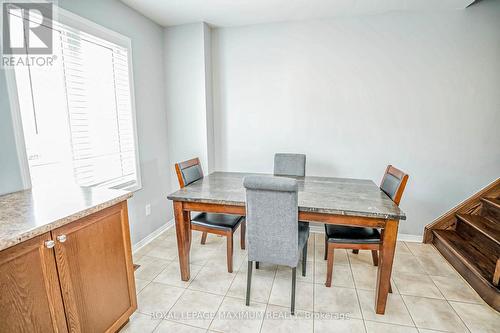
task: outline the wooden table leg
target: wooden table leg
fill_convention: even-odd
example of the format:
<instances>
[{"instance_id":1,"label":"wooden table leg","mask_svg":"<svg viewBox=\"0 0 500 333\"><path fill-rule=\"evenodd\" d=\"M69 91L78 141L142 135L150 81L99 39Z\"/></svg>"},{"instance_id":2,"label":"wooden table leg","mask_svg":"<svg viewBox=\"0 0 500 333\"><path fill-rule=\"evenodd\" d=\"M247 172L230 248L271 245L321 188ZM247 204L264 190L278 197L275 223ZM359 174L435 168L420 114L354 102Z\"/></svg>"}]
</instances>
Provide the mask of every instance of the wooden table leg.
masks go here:
<instances>
[{"instance_id":1,"label":"wooden table leg","mask_svg":"<svg viewBox=\"0 0 500 333\"><path fill-rule=\"evenodd\" d=\"M381 248L378 267L375 309L377 314L384 314L388 295L390 287L390 281L394 256L395 252L399 221L395 220L387 220L383 233L383 237L382 250Z\"/></svg>"},{"instance_id":2,"label":"wooden table leg","mask_svg":"<svg viewBox=\"0 0 500 333\"><path fill-rule=\"evenodd\" d=\"M189 212L183 210L183 202L174 201L174 212L176 229L177 241L178 252L181 275L181 279L184 281L189 281L190 277L190 272L189 255L190 251L191 231L191 225L189 216Z\"/></svg>"}]
</instances>

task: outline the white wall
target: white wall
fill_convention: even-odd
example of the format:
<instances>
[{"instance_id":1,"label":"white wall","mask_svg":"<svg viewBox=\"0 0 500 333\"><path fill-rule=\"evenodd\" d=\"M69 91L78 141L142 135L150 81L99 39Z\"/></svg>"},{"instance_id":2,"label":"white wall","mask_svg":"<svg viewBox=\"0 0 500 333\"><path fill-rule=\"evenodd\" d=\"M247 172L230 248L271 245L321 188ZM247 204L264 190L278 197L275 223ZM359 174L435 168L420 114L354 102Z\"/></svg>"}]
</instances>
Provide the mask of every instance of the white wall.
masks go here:
<instances>
[{"instance_id":1,"label":"white wall","mask_svg":"<svg viewBox=\"0 0 500 333\"><path fill-rule=\"evenodd\" d=\"M205 174L213 169L208 167L213 165L213 135L210 66L210 30L206 24L202 23L191 24L165 28L164 33L165 96L166 102L168 142L169 168L172 180L170 192L179 188L173 165L177 162L196 157L200 158Z\"/></svg>"},{"instance_id":2,"label":"white wall","mask_svg":"<svg viewBox=\"0 0 500 333\"><path fill-rule=\"evenodd\" d=\"M208 171L211 172L215 170L215 144L214 121L213 98L213 84L212 61L212 47L211 49L212 41L212 30L205 22L203 25L204 29L204 45L205 67L205 95L206 101L205 105L206 109L206 123L207 145L207 162Z\"/></svg>"},{"instance_id":3,"label":"white wall","mask_svg":"<svg viewBox=\"0 0 500 333\"><path fill-rule=\"evenodd\" d=\"M19 161L17 155L15 137L10 109L10 105L5 77L5 70L0 67L0 195L17 191L23 189L22 177L20 170Z\"/></svg>"},{"instance_id":4,"label":"white wall","mask_svg":"<svg viewBox=\"0 0 500 333\"><path fill-rule=\"evenodd\" d=\"M307 174L373 179L378 185L388 162L410 173L410 180L401 204L409 219L401 224L401 233L421 234L425 225L498 177L500 169L500 92L500 2L485 1L466 10L412 14L392 14L328 20L270 24L214 30L212 36L215 127L215 166L216 170L271 172L274 152L299 152L307 154Z\"/></svg>"}]
</instances>

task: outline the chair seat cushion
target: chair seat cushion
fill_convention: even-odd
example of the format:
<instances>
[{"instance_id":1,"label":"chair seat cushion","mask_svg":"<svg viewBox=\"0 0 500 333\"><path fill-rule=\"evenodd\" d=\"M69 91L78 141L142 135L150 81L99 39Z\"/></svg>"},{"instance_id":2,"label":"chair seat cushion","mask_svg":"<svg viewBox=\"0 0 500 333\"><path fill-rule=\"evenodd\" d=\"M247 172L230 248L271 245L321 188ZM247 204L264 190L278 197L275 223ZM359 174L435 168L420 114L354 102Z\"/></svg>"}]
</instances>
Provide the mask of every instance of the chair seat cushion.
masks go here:
<instances>
[{"instance_id":1,"label":"chair seat cushion","mask_svg":"<svg viewBox=\"0 0 500 333\"><path fill-rule=\"evenodd\" d=\"M232 230L237 228L243 219L242 216L226 214L211 213L207 213L203 212L195 216L191 219L191 223L197 225L216 229L223 230Z\"/></svg>"},{"instance_id":2,"label":"chair seat cushion","mask_svg":"<svg viewBox=\"0 0 500 333\"><path fill-rule=\"evenodd\" d=\"M326 236L329 242L336 243L367 244L373 244L380 243L381 237L380 233L377 229L373 228L359 227L354 227L334 225L325 225Z\"/></svg>"}]
</instances>

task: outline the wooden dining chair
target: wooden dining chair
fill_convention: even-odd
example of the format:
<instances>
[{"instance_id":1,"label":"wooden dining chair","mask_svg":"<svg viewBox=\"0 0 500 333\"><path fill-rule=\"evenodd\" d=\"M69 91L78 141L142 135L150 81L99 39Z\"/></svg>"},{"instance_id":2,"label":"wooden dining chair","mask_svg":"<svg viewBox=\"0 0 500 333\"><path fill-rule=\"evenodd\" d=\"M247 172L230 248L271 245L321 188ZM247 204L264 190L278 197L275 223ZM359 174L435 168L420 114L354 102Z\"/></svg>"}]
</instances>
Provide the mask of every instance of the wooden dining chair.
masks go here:
<instances>
[{"instance_id":1,"label":"wooden dining chair","mask_svg":"<svg viewBox=\"0 0 500 333\"><path fill-rule=\"evenodd\" d=\"M378 254L380 250L383 239L383 232L375 228L357 227L334 225L329 225L325 224L325 260L327 260L327 276L325 286L330 287L331 285L333 272L334 252L335 248L342 249L352 249L355 254L360 250L371 250L373 263L376 267L378 264ZM381 183L380 188L395 204L399 206L409 175L391 165L388 165ZM390 285L388 291L392 292Z\"/></svg>"},{"instance_id":2,"label":"wooden dining chair","mask_svg":"<svg viewBox=\"0 0 500 333\"><path fill-rule=\"evenodd\" d=\"M207 234L208 233L224 236L227 238L227 264L228 272L233 273L233 234L241 224L240 230L241 234L240 239L240 243L241 249L245 249L245 235L246 223L244 217L236 215L202 212L191 218L191 229L201 231L202 233L201 244L206 244ZM182 162L176 163L175 168L180 187L182 188L203 178L203 172L199 158L196 158Z\"/></svg>"}]
</instances>

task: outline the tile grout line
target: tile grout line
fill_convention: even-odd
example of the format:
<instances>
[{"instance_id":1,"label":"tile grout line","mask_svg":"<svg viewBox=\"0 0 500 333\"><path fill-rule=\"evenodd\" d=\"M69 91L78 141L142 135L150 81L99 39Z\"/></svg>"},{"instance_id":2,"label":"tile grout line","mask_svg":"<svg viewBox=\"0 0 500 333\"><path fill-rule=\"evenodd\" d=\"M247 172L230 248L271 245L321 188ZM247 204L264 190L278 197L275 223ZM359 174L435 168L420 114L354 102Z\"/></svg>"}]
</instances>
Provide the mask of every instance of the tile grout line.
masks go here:
<instances>
[{"instance_id":1,"label":"tile grout line","mask_svg":"<svg viewBox=\"0 0 500 333\"><path fill-rule=\"evenodd\" d=\"M160 275L166 268L172 264L175 259L173 259L156 275L155 276L137 295L138 297L140 293L142 293L145 288L156 279L156 277ZM179 296L179 297L169 309L168 308L167 314L168 314L185 292L186 288L185 287L183 291ZM165 319L161 319L155 327L152 332L156 331L158 327ZM168 231L170 228L161 233L159 236ZM154 283L158 283L162 284L163 283L157 282ZM138 311L138 313L142 313L140 312ZM160 258L155 258L158 259Z\"/></svg>"},{"instance_id":2,"label":"tile grout line","mask_svg":"<svg viewBox=\"0 0 500 333\"><path fill-rule=\"evenodd\" d=\"M314 284L313 289L313 332L315 332L317 323L317 321L314 315L315 312L316 314L316 287ZM316 238L315 236L314 243L314 253L313 257L314 265L314 270L316 270L316 262L317 264L316 257L316 246L318 245L316 242ZM323 236L322 238L324 239L324 235L321 236ZM316 279L316 276L313 277Z\"/></svg>"},{"instance_id":3,"label":"tile grout line","mask_svg":"<svg viewBox=\"0 0 500 333\"><path fill-rule=\"evenodd\" d=\"M264 311L264 317L260 325L259 332L259 333L263 331L262 330L265 318L269 304L272 292L272 289L274 285L276 278L278 270L278 268L277 266L273 276L273 281L271 287L271 289L269 293L267 301L265 310Z\"/></svg>"},{"instance_id":4,"label":"tile grout line","mask_svg":"<svg viewBox=\"0 0 500 333\"><path fill-rule=\"evenodd\" d=\"M168 322L182 325L183 326L187 326L192 328L196 328L196 329L208 331L208 329L201 328L196 326L191 325L193 324L189 324L182 322L182 323L167 319L163 319L162 321L161 319L157 327L156 325L155 331L154 329L153 332L157 331L159 325L163 322Z\"/></svg>"},{"instance_id":5,"label":"tile grout line","mask_svg":"<svg viewBox=\"0 0 500 333\"><path fill-rule=\"evenodd\" d=\"M402 294L400 294L400 296L405 307L413 323L415 328L419 331L419 327L416 324L416 322L411 313L407 304L406 303L404 298Z\"/></svg>"},{"instance_id":6,"label":"tile grout line","mask_svg":"<svg viewBox=\"0 0 500 333\"><path fill-rule=\"evenodd\" d=\"M239 266L237 273L236 271L235 274L235 275L230 284L225 294L224 294L221 302L214 313L214 316L210 322L207 329L206 328L206 332L209 332L217 314L219 311L223 303L226 298L229 291L235 280L237 275L240 270L243 263ZM204 267L208 264L208 260L207 260L204 265ZM220 244L219 248L222 248L223 244L223 241L222 244ZM233 260L234 258L234 251L233 253Z\"/></svg>"},{"instance_id":7,"label":"tile grout line","mask_svg":"<svg viewBox=\"0 0 500 333\"><path fill-rule=\"evenodd\" d=\"M172 307L170 308L168 312L170 312L177 303L182 297L192 283L195 279L206 266L208 264L209 260L205 260L204 264L202 265L197 265L201 267L197 274L195 275L184 289L185 289L178 299L176 301ZM209 330L212 323L223 301L224 301L225 295L224 295L221 302L218 307L216 313L215 311L214 316L206 329L207 332ZM194 290L190 289L188 290L199 292L203 292L208 293L214 295L221 296L220 294L216 294L204 291ZM222 247L222 243L216 248ZM190 254L191 252L191 247L190 249ZM194 327L196 326L191 326Z\"/></svg>"},{"instance_id":8,"label":"tile grout line","mask_svg":"<svg viewBox=\"0 0 500 333\"><path fill-rule=\"evenodd\" d=\"M446 300L447 304L450 306L453 311L458 317L462 323L463 323L465 328L470 332L471 332L471 330L467 324L464 320L455 309L450 302L451 301Z\"/></svg>"},{"instance_id":9,"label":"tile grout line","mask_svg":"<svg viewBox=\"0 0 500 333\"><path fill-rule=\"evenodd\" d=\"M266 308L264 314L264 318L261 323L261 328L260 326L259 332L262 332L262 330L265 318L265 315L269 306L271 305L273 306L286 308L283 306L271 304L270 304L270 300L274 283L276 282L279 268L278 264L277 266L273 277L273 280L271 288L266 305ZM314 288L315 260L314 262L315 254L315 248L313 247L313 269L312 267L313 281L312 285L313 289L313 309L312 313L313 317L312 324L313 322L313 333L314 331ZM315 238L313 237L314 242L315 243ZM298 309L298 311L304 311L299 309ZM306 266L307 268L307 264L306 262ZM306 311L304 312L308 312L310 311Z\"/></svg>"},{"instance_id":10,"label":"tile grout line","mask_svg":"<svg viewBox=\"0 0 500 333\"><path fill-rule=\"evenodd\" d=\"M312 332L314 332L315 328L315 306L316 294L315 292L316 288L315 283L316 275L315 277L316 271L316 237L313 233L313 253L312 257L313 261L313 299L312 324Z\"/></svg>"},{"instance_id":11,"label":"tile grout line","mask_svg":"<svg viewBox=\"0 0 500 333\"><path fill-rule=\"evenodd\" d=\"M453 310L453 311L460 319L466 329L470 331L469 327L451 304L451 302L474 305L482 305L484 304L464 301L456 301L448 300L432 278L434 276L440 277L441 275L431 275L428 271L424 269L423 274L432 280L433 284L438 290L440 294L447 303ZM359 292L363 290L358 288L354 275L352 267L353 263L350 256L346 253L350 272L353 279L354 289L355 289L359 307L361 311L362 319L364 323L365 331L367 331L366 321L379 322L365 319L365 317L360 303ZM313 256L312 270L313 304L313 315L316 311L315 304L315 288L317 284L315 280L316 274L316 260L317 255L316 250L316 240L314 236L314 243L312 247L314 250ZM189 287L199 274L203 268L208 267L210 260L205 260L204 262L200 269L193 277L189 283L182 289L184 289L179 297L168 311L169 313L183 296L187 289L197 291L189 288ZM215 313L219 312L222 304L226 298L234 298L239 299L236 297L228 296L229 291L233 285L237 275L244 264L244 259L243 263L239 265L237 270L227 290L223 296L222 301ZM176 259L169 259L167 264L159 273L155 275L153 279L148 281L147 285L138 293L138 295L152 282L168 285L174 287L179 287L177 286L154 281L157 277L173 264ZM399 293L403 301L403 303L416 329L420 330L416 325L415 321L409 310L408 306L405 301L403 296L422 298L433 300L440 299L431 297L407 295ZM273 273L273 279L271 289L267 298L266 306L264 311L264 319L270 306L270 300L272 293L272 287L278 279L278 267ZM406 247L411 255L418 260L419 256L412 252L405 242L402 242ZM409 326L382 322L382 324L387 324L405 327L413 327ZM209 249L215 251L223 246L222 242L214 249ZM161 260L162 258L151 257L146 254L140 257L147 257ZM207 330L209 330L214 321L214 317L210 322ZM203 291L198 291L220 296L222 295ZM263 328L264 320L260 324L260 332ZM156 331L161 322L160 320L154 329ZM313 316L313 331L315 327L315 321ZM181 323L183 325L194 327L193 325ZM443 277L452 277L447 275L443 275ZM452 268L456 274L458 274L454 268ZM163 234L169 230L165 230ZM140 314L145 314L138 312Z\"/></svg>"},{"instance_id":12,"label":"tile grout line","mask_svg":"<svg viewBox=\"0 0 500 333\"><path fill-rule=\"evenodd\" d=\"M433 275L429 273L424 269L426 274L442 295L444 299L448 305L457 316L468 331L471 332L470 328L469 327L455 309L450 303L450 302L432 278ZM433 244L430 245L434 247L435 252L440 256L441 259L445 260L449 267L459 276L463 278L458 272L444 257L439 251ZM418 261L418 256L414 255L417 259ZM411 312L410 315L411 317Z\"/></svg>"},{"instance_id":13,"label":"tile grout line","mask_svg":"<svg viewBox=\"0 0 500 333\"><path fill-rule=\"evenodd\" d=\"M165 285L171 287L178 288L182 288L183 290L182 292L177 299L173 304L167 311L166 313L169 314L172 308L176 305L179 300L184 294L187 289L188 288L182 287L174 286L167 284L159 282L154 282L156 283ZM162 272L163 272L163 270L154 277L156 278ZM163 319L159 322L161 322L167 319ZM153 282L154 279L150 281L150 283ZM141 291L142 292L146 287ZM166 267L165 268L166 270Z\"/></svg>"},{"instance_id":14,"label":"tile grout line","mask_svg":"<svg viewBox=\"0 0 500 333\"><path fill-rule=\"evenodd\" d=\"M402 328L413 328L418 330L419 328L415 326L409 325L399 324L389 322L385 322L368 319L365 319L362 321L367 322L375 323L379 324L391 326L394 326ZM440 331L435 329L434 329L430 329L434 331ZM424 329L423 327L422 329ZM444 332L446 332L445 330ZM448 333L450 333L449 331Z\"/></svg>"},{"instance_id":15,"label":"tile grout line","mask_svg":"<svg viewBox=\"0 0 500 333\"><path fill-rule=\"evenodd\" d=\"M464 304L471 305L486 305L484 304L479 303L475 303L460 301L448 300L445 298L438 298L426 296L418 296L414 295L404 294L399 293L399 295L408 297L421 298L429 300L434 300L451 302ZM359 290L366 291L373 291L373 289L371 290L365 289L361 289Z\"/></svg>"},{"instance_id":16,"label":"tile grout line","mask_svg":"<svg viewBox=\"0 0 500 333\"><path fill-rule=\"evenodd\" d=\"M416 322L412 314L409 309L408 305L407 305L405 300L403 296L400 291L400 295L404 305L411 319L418 331L420 331L420 329L416 324ZM432 279L424 267L421 268L424 268L424 275L426 275L432 282L436 287L439 292L443 297L443 299L446 299L439 288L437 287ZM411 251L410 246L409 248L405 242L405 245L413 256L414 256L419 263L420 265L420 261L419 261L417 256ZM399 287L398 290L399 292Z\"/></svg>"},{"instance_id":17,"label":"tile grout line","mask_svg":"<svg viewBox=\"0 0 500 333\"><path fill-rule=\"evenodd\" d=\"M432 281L432 283L443 297L442 301L443 300L450 306L453 311L464 325L464 326L470 333L470 330L468 326L467 326L465 322L452 306L449 301L441 290L436 284L432 278L433 274L432 276L424 267L424 272L427 277ZM407 308L408 312L410 315L410 317L415 324L418 330L419 329L416 325L415 321L406 303L402 294L401 293L401 297L406 308ZM419 256L417 255L408 247L411 253L419 262L420 264ZM441 254L437 249L435 249L436 253L440 255L443 260L444 258ZM451 265L447 262L450 267L456 272L454 273L458 273L452 265ZM436 300L436 298L427 297L423 297L423 298L432 299ZM406 296L415 297L419 297L421 296L417 296L407 295Z\"/></svg>"},{"instance_id":18,"label":"tile grout line","mask_svg":"<svg viewBox=\"0 0 500 333\"><path fill-rule=\"evenodd\" d=\"M463 277L456 277L459 280L465 283L468 289L469 287L473 293L478 297L481 302L476 301L458 300L450 299L446 297L439 287L435 282L433 278L455 278L455 277L449 276L429 275L429 276L436 286L440 291L443 295L446 300L454 302L470 304L483 305L488 304L484 302L484 301L470 285Z\"/></svg>"},{"instance_id":19,"label":"tile grout line","mask_svg":"<svg viewBox=\"0 0 500 333\"><path fill-rule=\"evenodd\" d=\"M404 293L403 295L397 286L397 285L395 281L392 277L394 271L391 271L391 284L397 288L398 294L401 298L409 316L413 324L413 326L407 325L397 324L385 322L381 322L373 320L369 320L365 319L363 310L360 304L360 307L362 312L363 320L365 323L365 328L367 332L368 330L366 326L366 321L398 326L407 327L412 327L418 330L418 328L415 321L404 300ZM363 291L365 289L359 289L356 284L356 283L353 276L353 278L358 298L359 298L359 291ZM415 256L411 250L407 247L405 242L403 242L406 247L412 256ZM420 275L428 275L424 270L424 274L410 273L407 274ZM350 264L352 264L350 256L348 256ZM406 295L407 296L417 297L421 297L422 296L418 296ZM437 298L426 297L422 297L424 298L435 299ZM354 272L353 275L354 277Z\"/></svg>"},{"instance_id":20,"label":"tile grout line","mask_svg":"<svg viewBox=\"0 0 500 333\"><path fill-rule=\"evenodd\" d=\"M233 269L234 276L226 292L223 296L222 300L217 309L215 312L214 316L210 322L210 323L208 326L207 331L209 331L213 323L218 312L219 312L222 305L224 301L228 296L227 295L236 278L237 275L240 270L243 263L238 267L238 271L236 272L235 273ZM208 263L208 259L205 263L204 268ZM234 258L234 251L233 253L233 260ZM222 247L222 243L221 245L218 247ZM245 257L246 258L248 254L246 254ZM246 248L245 246L245 250L246 252Z\"/></svg>"},{"instance_id":21,"label":"tile grout line","mask_svg":"<svg viewBox=\"0 0 500 333\"><path fill-rule=\"evenodd\" d=\"M355 278L354 279L354 274L352 270L351 259L348 252L346 251L349 267L353 280L354 287L356 294L356 296L363 323L363 325L365 332L368 332L367 325L366 327L366 322L364 312L361 305L359 294Z\"/></svg>"},{"instance_id":22,"label":"tile grout line","mask_svg":"<svg viewBox=\"0 0 500 333\"><path fill-rule=\"evenodd\" d=\"M169 309L168 308L167 315L172 310L185 293L188 289L188 288L201 271L206 265L208 263L208 259L203 265L198 265L196 266L201 266L200 270L198 272L191 280L188 284L187 286L180 287L171 285L169 284L158 282L154 282L156 283L162 284L166 285L170 287L180 288L184 289L177 299ZM158 276L169 266L174 263L176 259L172 259L165 267L165 268L158 273L148 284L149 285L152 281L153 283L157 276ZM155 328L155 330L160 323L165 320L168 321L171 321L163 318ZM198 328L200 328L192 325L187 325L189 326ZM138 293L140 293L147 287L145 287ZM172 321L171 322L179 323L180 322ZM185 323L181 323L182 325L186 325ZM168 229L164 231L165 232L169 231L168 230ZM161 258L157 258L155 259L159 259ZM194 290L192 291L196 291L198 290ZM216 295L219 296L221 295Z\"/></svg>"}]
</instances>

